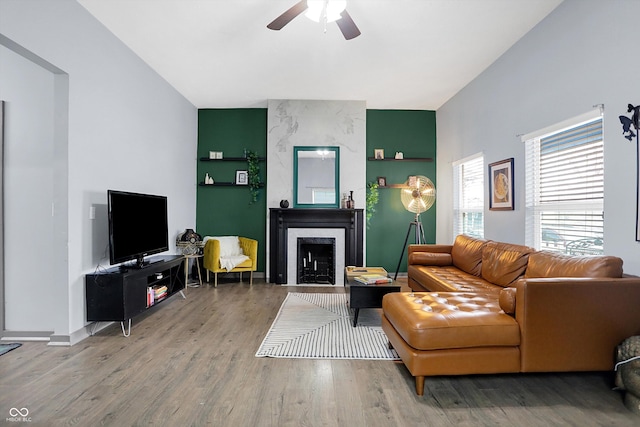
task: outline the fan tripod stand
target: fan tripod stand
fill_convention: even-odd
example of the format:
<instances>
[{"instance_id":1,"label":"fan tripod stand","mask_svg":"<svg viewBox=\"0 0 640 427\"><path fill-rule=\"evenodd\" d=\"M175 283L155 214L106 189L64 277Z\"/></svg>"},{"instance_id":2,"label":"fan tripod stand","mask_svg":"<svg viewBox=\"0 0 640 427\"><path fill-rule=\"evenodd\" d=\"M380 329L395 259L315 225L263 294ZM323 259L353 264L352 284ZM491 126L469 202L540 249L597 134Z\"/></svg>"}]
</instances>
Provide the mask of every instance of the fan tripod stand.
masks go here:
<instances>
[{"instance_id":1,"label":"fan tripod stand","mask_svg":"<svg viewBox=\"0 0 640 427\"><path fill-rule=\"evenodd\" d=\"M419 214L417 213L413 222L410 223L402 249L402 250L396 270L394 280L396 280L398 275L399 270L404 254L411 231L412 227L415 227L414 234L415 232L415 244L422 244L425 240L423 227L420 218Z\"/></svg>"}]
</instances>

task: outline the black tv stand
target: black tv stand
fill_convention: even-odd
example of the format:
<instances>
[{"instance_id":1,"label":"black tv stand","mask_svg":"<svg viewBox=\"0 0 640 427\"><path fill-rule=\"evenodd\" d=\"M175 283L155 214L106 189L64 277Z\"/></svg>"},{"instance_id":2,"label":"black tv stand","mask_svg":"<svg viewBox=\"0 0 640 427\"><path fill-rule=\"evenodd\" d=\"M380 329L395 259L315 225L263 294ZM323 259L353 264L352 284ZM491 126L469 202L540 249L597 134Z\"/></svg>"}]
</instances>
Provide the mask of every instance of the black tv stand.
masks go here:
<instances>
[{"instance_id":1,"label":"black tv stand","mask_svg":"<svg viewBox=\"0 0 640 427\"><path fill-rule=\"evenodd\" d=\"M145 268L155 263L159 262L163 262L163 257L151 257L153 258L141 259L128 263L124 263L119 266L121 271L132 269L137 269L137 270Z\"/></svg>"},{"instance_id":2,"label":"black tv stand","mask_svg":"<svg viewBox=\"0 0 640 427\"><path fill-rule=\"evenodd\" d=\"M148 263L141 267L137 265L119 266L91 274L87 274L85 278L87 321L120 321L124 336L129 336L131 331L131 319L144 311L178 293L184 297L185 282L183 264L185 257L178 255L159 256L148 259ZM149 294L149 289L162 289L164 286L168 291L156 300L150 301ZM128 321L128 332L125 328L125 321Z\"/></svg>"}]
</instances>

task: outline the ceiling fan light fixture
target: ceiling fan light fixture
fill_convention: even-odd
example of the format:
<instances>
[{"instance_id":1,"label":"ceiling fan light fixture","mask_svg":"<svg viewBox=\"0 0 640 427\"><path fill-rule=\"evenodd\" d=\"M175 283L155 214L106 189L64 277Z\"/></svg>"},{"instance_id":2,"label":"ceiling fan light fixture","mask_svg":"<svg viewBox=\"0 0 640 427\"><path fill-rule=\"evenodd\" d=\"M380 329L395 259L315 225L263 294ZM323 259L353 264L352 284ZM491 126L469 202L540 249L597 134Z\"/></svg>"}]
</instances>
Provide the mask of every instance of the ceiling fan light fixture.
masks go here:
<instances>
[{"instance_id":1,"label":"ceiling fan light fixture","mask_svg":"<svg viewBox=\"0 0 640 427\"><path fill-rule=\"evenodd\" d=\"M307 0L307 4L308 8L305 16L314 21L319 23L326 15L326 23L333 22L341 18L341 14L346 8L346 0Z\"/></svg>"}]
</instances>

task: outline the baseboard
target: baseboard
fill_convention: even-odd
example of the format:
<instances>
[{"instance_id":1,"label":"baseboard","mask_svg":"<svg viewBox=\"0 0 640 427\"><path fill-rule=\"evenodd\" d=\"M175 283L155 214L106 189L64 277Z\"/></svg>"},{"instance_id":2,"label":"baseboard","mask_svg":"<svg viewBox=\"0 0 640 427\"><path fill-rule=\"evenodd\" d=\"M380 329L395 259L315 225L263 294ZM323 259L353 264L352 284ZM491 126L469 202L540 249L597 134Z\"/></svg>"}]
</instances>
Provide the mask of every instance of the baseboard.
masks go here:
<instances>
[{"instance_id":1,"label":"baseboard","mask_svg":"<svg viewBox=\"0 0 640 427\"><path fill-rule=\"evenodd\" d=\"M2 331L0 341L31 341L48 342L53 334L53 331Z\"/></svg>"}]
</instances>

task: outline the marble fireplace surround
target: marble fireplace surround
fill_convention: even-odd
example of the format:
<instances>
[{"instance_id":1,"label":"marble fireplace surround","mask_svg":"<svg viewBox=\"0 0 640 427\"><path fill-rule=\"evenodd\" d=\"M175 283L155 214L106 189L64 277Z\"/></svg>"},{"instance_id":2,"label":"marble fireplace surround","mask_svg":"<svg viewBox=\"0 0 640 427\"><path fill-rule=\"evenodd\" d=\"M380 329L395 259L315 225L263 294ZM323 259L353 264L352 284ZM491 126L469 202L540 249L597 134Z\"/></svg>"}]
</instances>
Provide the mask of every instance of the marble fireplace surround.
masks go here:
<instances>
[{"instance_id":1,"label":"marble fireplace surround","mask_svg":"<svg viewBox=\"0 0 640 427\"><path fill-rule=\"evenodd\" d=\"M340 195L353 191L356 208L363 208L365 204L366 192L366 101L286 100L269 100L267 116L267 169L266 190L267 212L267 230L269 230L271 209L278 208L281 200L288 200L293 208L293 146L335 146L340 148ZM267 261L266 274L269 281L277 282L272 275L273 257L282 256L272 252L271 232L267 231L266 254ZM364 254L359 254L359 259L363 260Z\"/></svg>"}]
</instances>

